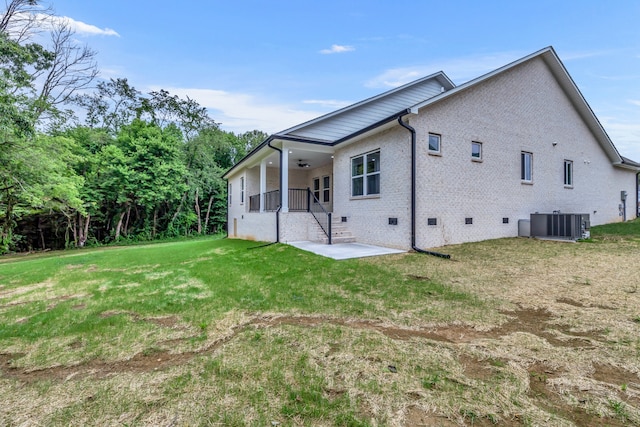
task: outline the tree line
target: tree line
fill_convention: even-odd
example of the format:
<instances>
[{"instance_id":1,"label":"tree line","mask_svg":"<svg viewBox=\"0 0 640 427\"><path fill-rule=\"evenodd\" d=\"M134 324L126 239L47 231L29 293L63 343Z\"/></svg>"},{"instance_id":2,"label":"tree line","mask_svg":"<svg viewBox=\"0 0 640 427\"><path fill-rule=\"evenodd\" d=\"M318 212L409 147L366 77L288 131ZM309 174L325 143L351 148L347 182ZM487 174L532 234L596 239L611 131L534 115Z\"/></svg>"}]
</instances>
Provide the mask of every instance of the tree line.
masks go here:
<instances>
[{"instance_id":1,"label":"tree line","mask_svg":"<svg viewBox=\"0 0 640 427\"><path fill-rule=\"evenodd\" d=\"M190 98L183 99L164 90L143 94L130 84L126 78L99 80L96 53L87 46L79 45L70 26L39 0L14 0L7 2L0 20L0 254L15 251L40 250L103 244L123 240L148 240L184 235L220 233L226 224L226 185L220 175L268 136L260 130L236 134L222 130L203 107Z\"/></svg>"}]
</instances>

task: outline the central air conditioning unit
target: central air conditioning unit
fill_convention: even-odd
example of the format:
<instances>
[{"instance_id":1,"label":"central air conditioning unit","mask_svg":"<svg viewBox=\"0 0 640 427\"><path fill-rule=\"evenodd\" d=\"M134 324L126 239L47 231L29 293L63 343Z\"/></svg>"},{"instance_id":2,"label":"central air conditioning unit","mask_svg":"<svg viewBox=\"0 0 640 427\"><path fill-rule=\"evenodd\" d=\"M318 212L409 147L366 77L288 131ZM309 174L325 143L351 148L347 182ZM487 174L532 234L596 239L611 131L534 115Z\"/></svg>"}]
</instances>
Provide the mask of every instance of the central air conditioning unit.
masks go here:
<instances>
[{"instance_id":1,"label":"central air conditioning unit","mask_svg":"<svg viewBox=\"0 0 640 427\"><path fill-rule=\"evenodd\" d=\"M554 238L572 240L584 239L590 237L590 221L589 214L561 213L558 211L548 214L542 214L538 213L530 215L530 237L550 238Z\"/></svg>"}]
</instances>

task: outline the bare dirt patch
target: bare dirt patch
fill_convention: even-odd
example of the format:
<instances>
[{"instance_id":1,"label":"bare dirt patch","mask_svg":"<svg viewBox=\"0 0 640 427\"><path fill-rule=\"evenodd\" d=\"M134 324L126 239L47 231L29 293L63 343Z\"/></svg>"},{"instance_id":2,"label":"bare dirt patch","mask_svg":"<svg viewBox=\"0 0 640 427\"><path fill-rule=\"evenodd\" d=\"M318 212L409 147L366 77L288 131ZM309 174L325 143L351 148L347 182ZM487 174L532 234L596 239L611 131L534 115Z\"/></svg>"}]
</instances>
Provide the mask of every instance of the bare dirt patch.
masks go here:
<instances>
[{"instance_id":1,"label":"bare dirt patch","mask_svg":"<svg viewBox=\"0 0 640 427\"><path fill-rule=\"evenodd\" d=\"M629 425L617 419L609 417L602 417L597 414L589 412L585 405L586 399L580 400L578 405L570 405L563 399L559 392L550 385L550 380L561 377L563 373L543 363L536 363L528 368L530 379L530 389L529 394L538 406L545 411L555 414L580 426L602 425L613 426L622 426Z\"/></svg>"},{"instance_id":2,"label":"bare dirt patch","mask_svg":"<svg viewBox=\"0 0 640 427\"><path fill-rule=\"evenodd\" d=\"M21 370L11 366L11 361L22 356L19 355L0 355L0 371L3 375L29 383L40 380L62 380L90 375L100 378L122 372L148 372L185 363L198 354L214 351L218 347L249 327L260 328L272 328L284 325L314 327L329 324L358 329L373 330L395 340L425 339L454 344L467 343L480 338L498 338L516 332L527 332L546 338L554 345L567 346L565 342L554 338L546 329L551 314L543 310L521 310L509 313L511 319L500 326L488 331L479 331L472 328L457 325L425 329L413 329L384 326L366 321L358 321L324 317L302 316L277 316L267 317L257 316L247 324L235 328L232 334L216 341L211 345L198 351L172 354L165 350L154 350L137 354L127 360L106 362L97 360L76 366L43 369ZM481 360L469 355L461 354L460 361L469 377L482 380L489 379L495 370L496 360ZM101 313L102 318L118 315L128 315L137 321L147 321L163 327L173 328L179 323L178 319L172 316L153 318L143 318L135 313L122 311L110 311ZM170 345L184 340L184 338L162 342ZM71 346L81 346L81 341L70 345ZM595 371L602 374L604 368Z\"/></svg>"}]
</instances>

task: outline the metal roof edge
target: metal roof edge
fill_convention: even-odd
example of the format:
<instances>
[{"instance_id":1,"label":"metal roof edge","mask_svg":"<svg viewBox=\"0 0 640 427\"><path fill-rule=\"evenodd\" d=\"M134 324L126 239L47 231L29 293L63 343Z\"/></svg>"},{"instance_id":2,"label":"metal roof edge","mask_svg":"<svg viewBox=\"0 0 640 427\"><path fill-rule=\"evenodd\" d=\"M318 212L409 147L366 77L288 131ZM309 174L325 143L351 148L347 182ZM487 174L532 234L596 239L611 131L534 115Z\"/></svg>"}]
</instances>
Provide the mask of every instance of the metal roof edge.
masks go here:
<instances>
[{"instance_id":1,"label":"metal roof edge","mask_svg":"<svg viewBox=\"0 0 640 427\"><path fill-rule=\"evenodd\" d=\"M640 172L640 163L631 160L625 157L621 156L622 161L620 162L614 162L613 165L620 168L625 169L631 170L635 172Z\"/></svg>"},{"instance_id":2,"label":"metal roof edge","mask_svg":"<svg viewBox=\"0 0 640 427\"><path fill-rule=\"evenodd\" d=\"M379 94L334 111L315 118L292 127L284 130L277 133L277 135L282 135L293 132L300 129L346 112L366 104L385 97L423 82L435 78L444 86L451 86L445 89L445 94L447 90L453 90L456 86L446 74L442 71L437 72L432 74L410 82Z\"/></svg>"}]
</instances>

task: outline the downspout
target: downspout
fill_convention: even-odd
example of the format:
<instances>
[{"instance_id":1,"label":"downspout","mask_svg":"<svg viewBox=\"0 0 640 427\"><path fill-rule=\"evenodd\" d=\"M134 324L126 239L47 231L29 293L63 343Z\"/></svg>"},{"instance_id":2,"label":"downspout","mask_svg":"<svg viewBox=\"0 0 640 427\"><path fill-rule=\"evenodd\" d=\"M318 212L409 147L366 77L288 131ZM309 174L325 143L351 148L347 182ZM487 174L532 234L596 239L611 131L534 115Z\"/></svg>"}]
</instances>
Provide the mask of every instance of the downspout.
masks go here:
<instances>
[{"instance_id":1,"label":"downspout","mask_svg":"<svg viewBox=\"0 0 640 427\"><path fill-rule=\"evenodd\" d=\"M278 208L276 211L276 243L280 243L279 234L280 236L280 220L279 216L282 205L282 177L283 171L282 173L283 163L283 155L282 150L278 148L271 145L271 139L267 143L268 147L278 151L280 158L280 164L279 175L280 179L279 204Z\"/></svg>"},{"instance_id":2,"label":"downspout","mask_svg":"<svg viewBox=\"0 0 640 427\"><path fill-rule=\"evenodd\" d=\"M417 177L416 170L416 132L414 128L409 125L404 123L401 116L398 117L398 123L403 127L411 132L411 248L417 252L420 253L431 255L447 259L450 259L450 255L421 249L416 246L416 181Z\"/></svg>"},{"instance_id":3,"label":"downspout","mask_svg":"<svg viewBox=\"0 0 640 427\"><path fill-rule=\"evenodd\" d=\"M635 191L636 199L636 204L635 211L636 209L635 215L637 219L640 212L640 192L639 194L640 188L639 189L640 181L640 173L639 171L636 175L636 193Z\"/></svg>"}]
</instances>

